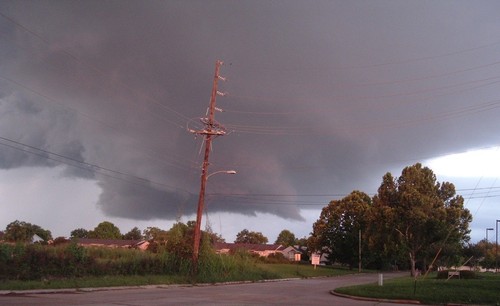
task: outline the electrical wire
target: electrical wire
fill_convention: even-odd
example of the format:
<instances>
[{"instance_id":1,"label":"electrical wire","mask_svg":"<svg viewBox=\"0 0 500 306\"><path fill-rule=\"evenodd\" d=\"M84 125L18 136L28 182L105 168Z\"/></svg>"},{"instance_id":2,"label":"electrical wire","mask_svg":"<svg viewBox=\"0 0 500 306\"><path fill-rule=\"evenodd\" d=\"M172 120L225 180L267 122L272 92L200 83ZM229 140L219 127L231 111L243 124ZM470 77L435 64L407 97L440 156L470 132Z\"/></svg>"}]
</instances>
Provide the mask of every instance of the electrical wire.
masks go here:
<instances>
[{"instance_id":1,"label":"electrical wire","mask_svg":"<svg viewBox=\"0 0 500 306\"><path fill-rule=\"evenodd\" d=\"M90 163L63 155L46 150L4 137L0 137L0 145L47 159L52 161L81 169L90 172L123 181L129 183L142 186L155 185L159 187L180 190L189 194L191 194L191 192L180 188L156 181L131 174L125 172L104 167L97 164Z\"/></svg>"}]
</instances>

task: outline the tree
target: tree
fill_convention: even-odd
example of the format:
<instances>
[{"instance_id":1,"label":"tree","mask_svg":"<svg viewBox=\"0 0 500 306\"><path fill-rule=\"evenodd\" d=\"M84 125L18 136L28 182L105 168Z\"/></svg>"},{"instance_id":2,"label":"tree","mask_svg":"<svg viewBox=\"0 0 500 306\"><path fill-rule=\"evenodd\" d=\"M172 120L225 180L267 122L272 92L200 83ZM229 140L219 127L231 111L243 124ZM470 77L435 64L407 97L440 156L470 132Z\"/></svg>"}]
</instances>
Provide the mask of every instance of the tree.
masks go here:
<instances>
[{"instance_id":1,"label":"tree","mask_svg":"<svg viewBox=\"0 0 500 306\"><path fill-rule=\"evenodd\" d=\"M455 193L454 185L448 182L438 183L432 170L417 163L418 164L404 168L400 177L396 180L392 179L392 175L387 173L375 199L375 203L372 214L371 233L380 233L371 237L372 243L393 252L398 249L404 251L410 263L411 273L415 276L417 260L430 264L436 253L432 254L432 250L453 249L459 249L463 243L469 240L469 224L472 219L470 212L464 208L463 198Z\"/></svg>"},{"instance_id":2,"label":"tree","mask_svg":"<svg viewBox=\"0 0 500 306\"><path fill-rule=\"evenodd\" d=\"M288 246L292 246L296 244L297 244L297 240L294 234L290 231L286 229L283 229L279 234L275 242L275 244L278 244L286 247Z\"/></svg>"},{"instance_id":3,"label":"tree","mask_svg":"<svg viewBox=\"0 0 500 306\"><path fill-rule=\"evenodd\" d=\"M143 239L143 237L140 230L136 227L134 227L127 233L123 235L123 239L130 240L139 240Z\"/></svg>"},{"instance_id":4,"label":"tree","mask_svg":"<svg viewBox=\"0 0 500 306\"><path fill-rule=\"evenodd\" d=\"M70 234L70 238L74 239L75 238L88 238L89 234L89 231L85 229L81 228L80 228L73 230Z\"/></svg>"},{"instance_id":5,"label":"tree","mask_svg":"<svg viewBox=\"0 0 500 306\"><path fill-rule=\"evenodd\" d=\"M311 250L328 254L328 259L331 263L338 262L343 264L347 264L351 268L358 262L359 256L359 230L366 228L367 218L367 214L371 204L371 198L366 194L359 191L354 191L343 199L331 201L328 206L323 208L319 218L313 225L313 231L308 244Z\"/></svg>"},{"instance_id":6,"label":"tree","mask_svg":"<svg viewBox=\"0 0 500 306\"><path fill-rule=\"evenodd\" d=\"M171 228L168 232L168 239L166 245L166 250L174 254L180 258L191 258L193 251L193 240L194 228L181 222L176 222Z\"/></svg>"},{"instance_id":7,"label":"tree","mask_svg":"<svg viewBox=\"0 0 500 306\"><path fill-rule=\"evenodd\" d=\"M32 242L35 234L41 238L46 242L52 239L51 232L40 227L40 226L25 222L16 220L7 225L4 235L4 240L12 242Z\"/></svg>"},{"instance_id":8,"label":"tree","mask_svg":"<svg viewBox=\"0 0 500 306\"><path fill-rule=\"evenodd\" d=\"M144 239L150 242L148 248L148 250L154 253L157 253L161 251L163 247L165 247L166 244L168 240L168 232L157 227L148 227L143 231L143 235Z\"/></svg>"},{"instance_id":9,"label":"tree","mask_svg":"<svg viewBox=\"0 0 500 306\"><path fill-rule=\"evenodd\" d=\"M368 247L370 251L370 267L378 269L387 269L395 267L404 269L409 267L406 264L407 260L407 256L401 246L401 242L397 233L393 227L394 212L387 203L393 203L397 202L397 187L396 180L391 173L386 173L383 177L381 186L378 189L378 193L373 197L373 201L372 207L368 215L366 234L368 242Z\"/></svg>"},{"instance_id":10,"label":"tree","mask_svg":"<svg viewBox=\"0 0 500 306\"><path fill-rule=\"evenodd\" d=\"M257 232L249 231L246 228L238 233L236 238L235 243L239 243L260 244L264 244L268 243L268 238L264 236L261 232Z\"/></svg>"},{"instance_id":11,"label":"tree","mask_svg":"<svg viewBox=\"0 0 500 306\"><path fill-rule=\"evenodd\" d=\"M122 235L118 227L116 227L113 223L106 221L104 221L97 225L93 230L89 232L89 238L106 239L122 239Z\"/></svg>"},{"instance_id":12,"label":"tree","mask_svg":"<svg viewBox=\"0 0 500 306\"><path fill-rule=\"evenodd\" d=\"M145 240L162 241L166 241L167 239L167 231L161 229L157 227L148 227L144 230L143 231L143 236Z\"/></svg>"}]
</instances>

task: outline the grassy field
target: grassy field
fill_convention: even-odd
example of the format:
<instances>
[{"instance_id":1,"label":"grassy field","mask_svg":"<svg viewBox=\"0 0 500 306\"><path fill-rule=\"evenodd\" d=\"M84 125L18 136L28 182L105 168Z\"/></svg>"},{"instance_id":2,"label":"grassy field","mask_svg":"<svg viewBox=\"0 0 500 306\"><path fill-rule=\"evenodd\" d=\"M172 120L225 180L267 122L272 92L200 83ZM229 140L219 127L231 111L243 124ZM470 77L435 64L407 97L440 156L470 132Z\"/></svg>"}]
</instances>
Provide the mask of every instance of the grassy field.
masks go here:
<instances>
[{"instance_id":1,"label":"grassy field","mask_svg":"<svg viewBox=\"0 0 500 306\"><path fill-rule=\"evenodd\" d=\"M66 279L62 278L46 279L34 281L28 281L8 280L0 281L0 290L19 290L42 289L86 288L101 287L126 286L136 286L168 284L188 284L192 282L191 278L174 275L147 275L143 276L137 275L132 276L115 276L87 277ZM255 266L259 271L246 278L245 275L241 275L235 280L244 280L257 281L267 279L296 278L318 277L325 276L325 277L349 274L355 272L345 269L341 269L330 267L319 266L315 269L312 265L281 264L266 264L260 263ZM226 279L215 276L213 279L221 282L226 281L233 281L236 279Z\"/></svg>"},{"instance_id":2,"label":"grassy field","mask_svg":"<svg viewBox=\"0 0 500 306\"><path fill-rule=\"evenodd\" d=\"M425 279L419 277L415 282L414 278L409 277L396 279L385 281L383 286L379 286L375 284L347 287L336 289L335 292L356 296L371 297L386 299L397 299L416 300L426 304L441 304L452 303L471 304L500 305L500 275L496 275L489 273L478 274L477 279L451 279L449 280L437 279L432 274Z\"/></svg>"}]
</instances>

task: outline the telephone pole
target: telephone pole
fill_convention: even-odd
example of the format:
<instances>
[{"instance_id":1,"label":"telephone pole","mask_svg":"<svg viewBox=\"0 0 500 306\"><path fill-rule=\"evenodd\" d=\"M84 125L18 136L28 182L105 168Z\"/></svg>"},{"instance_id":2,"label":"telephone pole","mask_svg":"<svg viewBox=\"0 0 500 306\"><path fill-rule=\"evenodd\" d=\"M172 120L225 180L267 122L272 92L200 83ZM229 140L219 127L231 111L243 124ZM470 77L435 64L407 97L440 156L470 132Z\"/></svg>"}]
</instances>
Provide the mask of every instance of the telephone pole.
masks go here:
<instances>
[{"instance_id":1,"label":"telephone pole","mask_svg":"<svg viewBox=\"0 0 500 306\"><path fill-rule=\"evenodd\" d=\"M208 117L200 119L204 126L202 130L188 130L192 133L204 136L205 149L201 175L201 183L197 211L197 216L194 233L193 255L192 260L193 270L193 275L196 275L198 266L199 251L201 235L201 221L203 212L206 184L208 176L209 156L211 149L212 139L218 136L222 136L226 134L225 128L215 121L216 99L216 95L225 95L217 90L218 80L222 80L225 81L225 79L219 75L220 66L224 63L217 59L215 66L215 70L212 90L208 113Z\"/></svg>"}]
</instances>

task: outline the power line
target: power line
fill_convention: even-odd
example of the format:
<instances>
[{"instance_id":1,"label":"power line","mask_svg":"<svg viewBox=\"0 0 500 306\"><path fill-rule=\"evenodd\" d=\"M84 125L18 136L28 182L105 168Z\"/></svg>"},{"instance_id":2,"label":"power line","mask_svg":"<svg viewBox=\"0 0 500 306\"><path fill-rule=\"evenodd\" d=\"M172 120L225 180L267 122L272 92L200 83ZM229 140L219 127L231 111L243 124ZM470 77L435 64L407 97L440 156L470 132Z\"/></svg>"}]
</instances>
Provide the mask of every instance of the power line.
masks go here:
<instances>
[{"instance_id":1,"label":"power line","mask_svg":"<svg viewBox=\"0 0 500 306\"><path fill-rule=\"evenodd\" d=\"M50 160L97 174L116 179L132 184L145 186L150 184L165 188L180 190L190 194L191 192L166 184L131 174L87 162L56 153L10 139L0 136L0 140L4 140L0 144L4 146Z\"/></svg>"}]
</instances>

